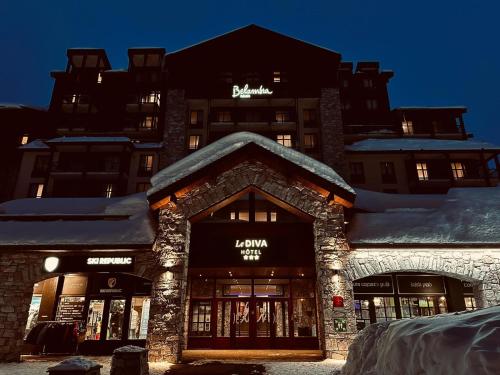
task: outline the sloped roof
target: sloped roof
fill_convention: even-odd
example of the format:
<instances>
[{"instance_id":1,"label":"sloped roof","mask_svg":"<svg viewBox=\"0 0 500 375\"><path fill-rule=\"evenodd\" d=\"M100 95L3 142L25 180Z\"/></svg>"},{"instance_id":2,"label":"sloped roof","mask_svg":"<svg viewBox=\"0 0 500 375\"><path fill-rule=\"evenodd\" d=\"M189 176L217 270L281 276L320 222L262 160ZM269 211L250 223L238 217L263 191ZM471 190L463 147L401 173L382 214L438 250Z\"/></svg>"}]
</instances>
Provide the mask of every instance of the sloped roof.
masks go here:
<instances>
[{"instance_id":1,"label":"sloped roof","mask_svg":"<svg viewBox=\"0 0 500 375\"><path fill-rule=\"evenodd\" d=\"M147 191L148 197L155 195L165 189L181 181L191 175L202 170L210 165L235 152L242 149L246 146L251 144L256 145L259 149L272 154L316 176L330 184L334 185L352 199L355 195L354 191L337 172L330 167L302 153L290 148L284 146L266 137L250 132L237 132L220 139L204 147L160 171L151 178L152 187Z\"/></svg>"},{"instance_id":2,"label":"sloped roof","mask_svg":"<svg viewBox=\"0 0 500 375\"><path fill-rule=\"evenodd\" d=\"M351 221L348 237L351 243L358 245L409 245L418 246L425 245L448 246L458 245L483 246L500 245L500 187L489 187L485 188L453 188L445 195L404 195L380 193L357 189L357 199L354 207L365 212L357 212Z\"/></svg>"},{"instance_id":3,"label":"sloped roof","mask_svg":"<svg viewBox=\"0 0 500 375\"><path fill-rule=\"evenodd\" d=\"M115 198L62 198L22 199L0 203L0 247L20 247L41 248L51 247L55 249L63 247L79 246L83 248L92 247L149 247L153 242L156 235L156 226L151 216L148 202L144 192L123 197Z\"/></svg>"},{"instance_id":4,"label":"sloped roof","mask_svg":"<svg viewBox=\"0 0 500 375\"><path fill-rule=\"evenodd\" d=\"M463 140L446 140L438 139L416 138L394 138L392 139L367 139L356 142L351 145L345 147L346 151L360 152L393 151L431 151L435 150L444 151L454 151L477 150L499 150L500 147L490 143L479 141Z\"/></svg>"}]
</instances>

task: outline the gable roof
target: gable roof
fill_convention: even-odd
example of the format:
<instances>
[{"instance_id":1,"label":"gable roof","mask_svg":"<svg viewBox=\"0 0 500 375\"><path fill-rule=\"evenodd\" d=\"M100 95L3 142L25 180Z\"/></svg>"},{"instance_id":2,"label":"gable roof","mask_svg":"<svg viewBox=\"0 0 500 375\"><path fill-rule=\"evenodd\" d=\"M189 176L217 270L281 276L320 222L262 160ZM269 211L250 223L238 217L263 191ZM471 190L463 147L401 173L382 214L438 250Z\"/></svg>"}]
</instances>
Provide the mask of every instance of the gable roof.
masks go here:
<instances>
[{"instance_id":1,"label":"gable roof","mask_svg":"<svg viewBox=\"0 0 500 375\"><path fill-rule=\"evenodd\" d=\"M204 147L160 171L151 178L152 187L148 191L148 198L152 204L168 195L173 194L182 187L188 184L189 180L202 178L207 169L223 159L228 159L237 153L242 153L244 158L252 155L250 147L256 148L257 153L267 154L286 163L290 167L301 171L305 179L311 180L333 193L350 202L354 202L355 191L329 166L293 149L284 146L266 137L250 132L237 132L220 139Z\"/></svg>"}]
</instances>

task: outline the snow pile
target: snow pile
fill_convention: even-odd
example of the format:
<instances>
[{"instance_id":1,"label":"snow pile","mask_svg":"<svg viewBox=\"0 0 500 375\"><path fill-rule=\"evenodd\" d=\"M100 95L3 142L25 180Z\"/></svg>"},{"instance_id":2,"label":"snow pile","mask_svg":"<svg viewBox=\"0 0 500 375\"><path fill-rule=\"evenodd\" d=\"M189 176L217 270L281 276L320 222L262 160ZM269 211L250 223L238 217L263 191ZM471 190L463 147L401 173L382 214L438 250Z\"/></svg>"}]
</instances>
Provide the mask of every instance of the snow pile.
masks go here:
<instances>
[{"instance_id":1,"label":"snow pile","mask_svg":"<svg viewBox=\"0 0 500 375\"><path fill-rule=\"evenodd\" d=\"M498 150L500 147L486 142L465 140L445 140L437 139L415 138L395 138L393 139L368 139L356 142L349 146L344 147L346 151L366 152L373 151L408 151L431 150Z\"/></svg>"},{"instance_id":2,"label":"snow pile","mask_svg":"<svg viewBox=\"0 0 500 375\"><path fill-rule=\"evenodd\" d=\"M437 315L438 316L393 321L373 324L361 331L349 349L347 361L342 370L342 375L423 375L427 374L438 375L495 375L499 373L500 365L500 305L476 311Z\"/></svg>"},{"instance_id":3,"label":"snow pile","mask_svg":"<svg viewBox=\"0 0 500 375\"><path fill-rule=\"evenodd\" d=\"M500 187L489 187L487 188L462 188L450 189L447 195L437 196L410 196L370 192L358 190L358 198L354 207L371 213L356 213L351 223L348 235L349 240L354 244L410 244L414 243L423 244L500 244Z\"/></svg>"},{"instance_id":4,"label":"snow pile","mask_svg":"<svg viewBox=\"0 0 500 375\"><path fill-rule=\"evenodd\" d=\"M302 153L288 147L286 147L266 137L250 132L237 132L222 138L204 147L162 170L156 174L151 178L152 187L147 191L149 196L167 187L200 170L251 143L253 143L262 148L326 180L353 194L356 192L330 167Z\"/></svg>"},{"instance_id":5,"label":"snow pile","mask_svg":"<svg viewBox=\"0 0 500 375\"><path fill-rule=\"evenodd\" d=\"M27 144L22 145L17 148L25 150L32 149L49 149L51 148L42 141L43 140L37 139Z\"/></svg>"},{"instance_id":6,"label":"snow pile","mask_svg":"<svg viewBox=\"0 0 500 375\"><path fill-rule=\"evenodd\" d=\"M338 374L345 362L341 360L326 359L326 360L315 362L268 362L264 364L267 375L282 375L286 374L301 375L329 375Z\"/></svg>"},{"instance_id":7,"label":"snow pile","mask_svg":"<svg viewBox=\"0 0 500 375\"><path fill-rule=\"evenodd\" d=\"M49 367L48 371L49 370L54 371L52 370L65 371L86 371L97 368L102 368L103 366L96 362L85 358L79 357L73 357L64 360L55 366Z\"/></svg>"}]
</instances>

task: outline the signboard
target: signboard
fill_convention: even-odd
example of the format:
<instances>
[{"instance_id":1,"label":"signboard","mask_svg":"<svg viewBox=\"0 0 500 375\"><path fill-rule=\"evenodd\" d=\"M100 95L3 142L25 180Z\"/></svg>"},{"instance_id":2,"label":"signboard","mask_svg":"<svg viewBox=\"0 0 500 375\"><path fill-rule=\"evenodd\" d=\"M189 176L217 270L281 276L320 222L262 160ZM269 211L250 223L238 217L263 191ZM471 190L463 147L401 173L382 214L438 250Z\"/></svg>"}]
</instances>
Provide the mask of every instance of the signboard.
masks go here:
<instances>
[{"instance_id":1,"label":"signboard","mask_svg":"<svg viewBox=\"0 0 500 375\"><path fill-rule=\"evenodd\" d=\"M56 272L60 273L69 272L87 272L128 271L133 271L135 260L133 256L66 256L60 257L53 256L45 258L43 266L44 272Z\"/></svg>"},{"instance_id":2,"label":"signboard","mask_svg":"<svg viewBox=\"0 0 500 375\"><path fill-rule=\"evenodd\" d=\"M248 84L245 84L241 89L238 85L234 85L232 91L232 98L251 98L252 95L262 96L265 95L272 95L273 91L269 90L268 88L264 88L261 84L259 88L250 88Z\"/></svg>"},{"instance_id":3,"label":"signboard","mask_svg":"<svg viewBox=\"0 0 500 375\"><path fill-rule=\"evenodd\" d=\"M79 296L61 296L58 306L56 317L56 321L67 321L71 322L75 320L82 320L85 301L85 297Z\"/></svg>"},{"instance_id":4,"label":"signboard","mask_svg":"<svg viewBox=\"0 0 500 375\"><path fill-rule=\"evenodd\" d=\"M92 278L91 283L90 294L95 295L121 295L125 294L144 295L148 296L151 294L152 282L148 280L135 277L130 275L115 273L99 273Z\"/></svg>"},{"instance_id":5,"label":"signboard","mask_svg":"<svg viewBox=\"0 0 500 375\"><path fill-rule=\"evenodd\" d=\"M334 322L334 328L335 332L347 332L347 319L345 318L334 318L333 324Z\"/></svg>"},{"instance_id":6,"label":"signboard","mask_svg":"<svg viewBox=\"0 0 500 375\"><path fill-rule=\"evenodd\" d=\"M397 278L398 290L399 294L420 295L441 295L446 294L446 290L444 285L444 281L441 276L427 275L397 275L396 278Z\"/></svg>"},{"instance_id":7,"label":"signboard","mask_svg":"<svg viewBox=\"0 0 500 375\"><path fill-rule=\"evenodd\" d=\"M463 292L464 295L474 295L473 286L473 285L471 282L465 281L462 280Z\"/></svg>"},{"instance_id":8,"label":"signboard","mask_svg":"<svg viewBox=\"0 0 500 375\"><path fill-rule=\"evenodd\" d=\"M358 280L353 281L353 289L355 294L374 294L378 295L393 294L394 290L392 280L392 276L388 275L383 275L377 276L368 277Z\"/></svg>"},{"instance_id":9,"label":"signboard","mask_svg":"<svg viewBox=\"0 0 500 375\"><path fill-rule=\"evenodd\" d=\"M87 276L69 275L64 276L64 281L62 290L61 295L76 295L80 296L86 294L87 282Z\"/></svg>"},{"instance_id":10,"label":"signboard","mask_svg":"<svg viewBox=\"0 0 500 375\"><path fill-rule=\"evenodd\" d=\"M262 250L268 247L268 243L266 239L251 239L239 240L237 239L235 243L235 248L239 250L242 257L244 261L258 261L262 255Z\"/></svg>"}]
</instances>

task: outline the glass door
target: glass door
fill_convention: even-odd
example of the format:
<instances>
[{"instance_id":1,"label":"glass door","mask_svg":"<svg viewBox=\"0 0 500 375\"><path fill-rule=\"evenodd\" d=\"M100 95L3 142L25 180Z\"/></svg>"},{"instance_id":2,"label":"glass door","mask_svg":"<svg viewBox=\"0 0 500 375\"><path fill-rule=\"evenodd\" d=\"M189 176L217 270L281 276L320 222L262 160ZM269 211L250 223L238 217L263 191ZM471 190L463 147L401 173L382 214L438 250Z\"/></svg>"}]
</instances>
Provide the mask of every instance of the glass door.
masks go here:
<instances>
[{"instance_id":1,"label":"glass door","mask_svg":"<svg viewBox=\"0 0 500 375\"><path fill-rule=\"evenodd\" d=\"M231 339L232 347L239 347L243 348L251 346L251 340L253 324L251 317L255 315L253 309L251 309L251 299L236 299L238 300L233 300L231 305L232 309Z\"/></svg>"}]
</instances>

